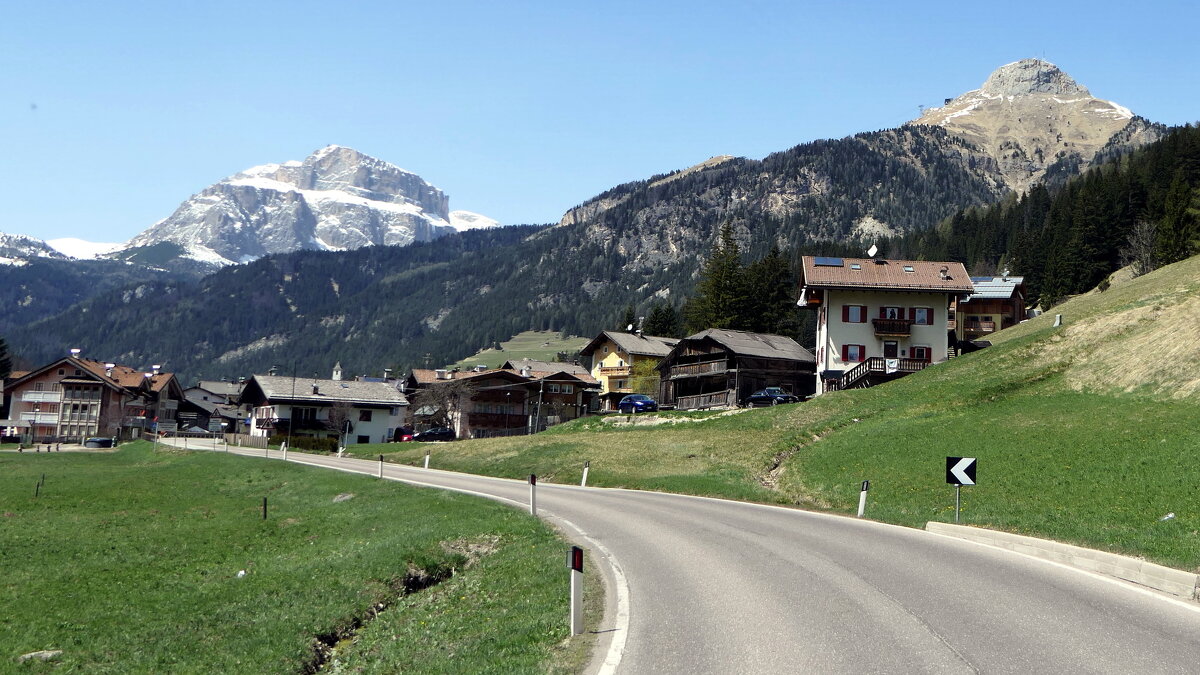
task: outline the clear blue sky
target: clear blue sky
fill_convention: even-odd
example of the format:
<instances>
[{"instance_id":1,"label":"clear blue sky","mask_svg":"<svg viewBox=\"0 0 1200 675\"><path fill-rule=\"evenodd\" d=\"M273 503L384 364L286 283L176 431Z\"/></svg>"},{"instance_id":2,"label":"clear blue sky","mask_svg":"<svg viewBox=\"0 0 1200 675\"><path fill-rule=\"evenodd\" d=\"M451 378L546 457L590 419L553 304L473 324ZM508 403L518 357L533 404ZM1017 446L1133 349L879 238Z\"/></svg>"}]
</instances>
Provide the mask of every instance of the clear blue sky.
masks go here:
<instances>
[{"instance_id":1,"label":"clear blue sky","mask_svg":"<svg viewBox=\"0 0 1200 675\"><path fill-rule=\"evenodd\" d=\"M1199 10L1194 2L796 2L695 2L392 2L14 3L0 23L0 135L0 232L123 242L169 214L181 201L223 177L258 164L298 159L330 143L346 145L413 171L449 194L451 208L477 211L507 224L556 222L565 210L616 184L688 166L722 153L756 158L803 142L898 126L927 106L978 87L995 68L1024 57L1045 57L1100 97L1115 101L1154 121L1176 124L1200 120L1200 60L1195 49Z\"/></svg>"}]
</instances>

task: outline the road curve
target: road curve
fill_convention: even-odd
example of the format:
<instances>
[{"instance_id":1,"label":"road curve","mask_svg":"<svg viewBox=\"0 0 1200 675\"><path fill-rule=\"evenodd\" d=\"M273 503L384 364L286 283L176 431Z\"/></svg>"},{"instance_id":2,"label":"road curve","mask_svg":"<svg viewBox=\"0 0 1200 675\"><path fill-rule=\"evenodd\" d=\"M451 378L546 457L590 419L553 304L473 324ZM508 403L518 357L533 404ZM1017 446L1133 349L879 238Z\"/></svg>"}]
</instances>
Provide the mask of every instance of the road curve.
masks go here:
<instances>
[{"instance_id":1,"label":"road curve","mask_svg":"<svg viewBox=\"0 0 1200 675\"><path fill-rule=\"evenodd\" d=\"M537 498L539 514L580 533L609 561L609 594L628 593L606 615L606 638L592 670L626 673L833 673L837 672L924 673L1193 673L1200 669L1200 605L1176 600L1138 587L1006 551L915 530L856 519L768 506L658 493L539 484ZM385 478L477 493L525 506L530 490L524 482L385 464ZM379 462L293 453L288 460L375 475ZM231 448L240 454L281 458L279 452Z\"/></svg>"}]
</instances>

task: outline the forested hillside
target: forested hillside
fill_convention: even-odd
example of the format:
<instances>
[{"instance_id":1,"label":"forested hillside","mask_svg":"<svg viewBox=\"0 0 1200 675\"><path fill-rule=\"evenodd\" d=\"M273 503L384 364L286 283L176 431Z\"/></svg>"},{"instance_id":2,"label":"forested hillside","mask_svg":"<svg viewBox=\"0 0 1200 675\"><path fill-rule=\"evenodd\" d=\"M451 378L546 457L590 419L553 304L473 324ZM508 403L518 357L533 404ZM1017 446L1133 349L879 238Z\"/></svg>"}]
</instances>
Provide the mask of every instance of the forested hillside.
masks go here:
<instances>
[{"instance_id":1,"label":"forested hillside","mask_svg":"<svg viewBox=\"0 0 1200 675\"><path fill-rule=\"evenodd\" d=\"M991 273L1005 268L1025 277L1032 303L1052 304L1066 296L1090 290L1123 265L1136 263L1145 271L1195 254L1200 221L1200 128L1190 125L1172 130L1164 139L1093 169L1053 190L1038 185L1019 198L1011 196L995 207L964 209L934 228L888 242L891 256L960 261L977 273Z\"/></svg>"}]
</instances>

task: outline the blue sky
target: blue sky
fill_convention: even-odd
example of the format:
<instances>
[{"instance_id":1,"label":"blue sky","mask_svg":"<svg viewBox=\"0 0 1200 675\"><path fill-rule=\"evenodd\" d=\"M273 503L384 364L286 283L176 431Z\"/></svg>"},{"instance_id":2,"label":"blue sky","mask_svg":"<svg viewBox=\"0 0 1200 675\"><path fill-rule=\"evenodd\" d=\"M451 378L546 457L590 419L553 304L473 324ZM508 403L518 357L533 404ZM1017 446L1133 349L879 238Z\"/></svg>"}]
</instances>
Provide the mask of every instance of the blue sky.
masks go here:
<instances>
[{"instance_id":1,"label":"blue sky","mask_svg":"<svg viewBox=\"0 0 1200 675\"><path fill-rule=\"evenodd\" d=\"M1200 11L1194 3L1149 1L1135 4L1108 2L907 3L707 2L359 2L340 7L328 2L81 3L12 3L0 25L0 137L0 232L123 242L172 212L179 203L219 179L258 164L299 159L330 143L346 145L413 171L449 194L451 208L477 211L507 224L556 222L565 210L616 184L686 167L721 153L758 158L806 141L892 127L918 116L919 109L978 87L995 68L1020 58L1041 57L1057 64L1098 97L1113 100L1154 121L1176 124L1200 120L1195 31Z\"/></svg>"}]
</instances>

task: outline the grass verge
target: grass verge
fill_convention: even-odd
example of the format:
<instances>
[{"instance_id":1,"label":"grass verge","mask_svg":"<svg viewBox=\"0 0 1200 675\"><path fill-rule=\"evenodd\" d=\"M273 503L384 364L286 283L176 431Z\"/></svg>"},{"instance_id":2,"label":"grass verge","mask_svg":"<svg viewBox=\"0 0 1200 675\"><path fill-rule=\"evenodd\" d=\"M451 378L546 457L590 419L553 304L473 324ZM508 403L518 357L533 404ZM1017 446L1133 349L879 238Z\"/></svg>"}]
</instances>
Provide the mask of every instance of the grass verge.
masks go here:
<instances>
[{"instance_id":1,"label":"grass verge","mask_svg":"<svg viewBox=\"0 0 1200 675\"><path fill-rule=\"evenodd\" d=\"M42 649L64 650L56 662L24 664L19 672L308 672L324 661L324 670L447 672L570 672L586 659L586 643L567 639L564 545L543 523L500 504L456 494L295 465L214 453L156 452L142 441L108 454L6 454L1 456L0 607L0 671L13 669L18 655ZM268 499L268 519L262 520L262 497ZM405 589L441 582L411 595ZM331 653L322 642L338 645Z\"/></svg>"}]
</instances>

